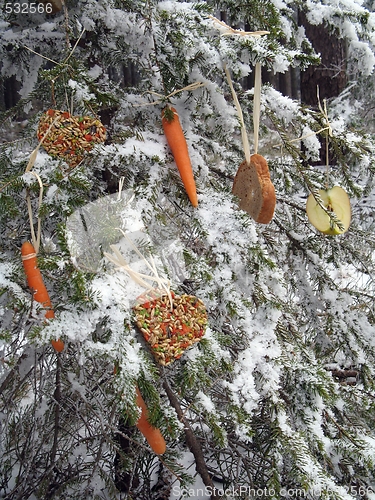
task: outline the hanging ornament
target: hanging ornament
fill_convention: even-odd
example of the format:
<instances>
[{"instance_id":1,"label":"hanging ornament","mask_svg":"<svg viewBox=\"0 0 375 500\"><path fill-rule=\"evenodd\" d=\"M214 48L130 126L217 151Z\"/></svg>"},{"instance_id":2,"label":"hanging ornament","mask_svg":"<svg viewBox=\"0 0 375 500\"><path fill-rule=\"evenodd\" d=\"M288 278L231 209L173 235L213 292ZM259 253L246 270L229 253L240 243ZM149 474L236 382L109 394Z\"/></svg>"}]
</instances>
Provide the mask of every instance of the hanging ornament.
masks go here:
<instances>
[{"instance_id":1,"label":"hanging ornament","mask_svg":"<svg viewBox=\"0 0 375 500\"><path fill-rule=\"evenodd\" d=\"M176 295L171 291L172 303L169 297L165 295L153 298L151 292L140 298L147 301L134 306L133 310L135 315L136 324L149 346L154 357L159 364L165 366L180 358L186 350L194 344L200 341L204 334L208 322L206 309L202 301L193 295Z\"/></svg>"},{"instance_id":2,"label":"hanging ornament","mask_svg":"<svg viewBox=\"0 0 375 500\"><path fill-rule=\"evenodd\" d=\"M194 207L198 206L197 194L195 181L187 144L179 119L176 109L171 106L166 106L162 112L162 121L163 129L177 166L187 194L191 203Z\"/></svg>"},{"instance_id":3,"label":"hanging ornament","mask_svg":"<svg viewBox=\"0 0 375 500\"><path fill-rule=\"evenodd\" d=\"M146 439L148 443L152 449L156 454L161 455L165 453L166 449L166 443L164 438L159 428L152 426L149 422L149 412L146 404L143 398L138 386L136 386L136 403L138 407L141 411L139 418L137 421L136 426Z\"/></svg>"},{"instance_id":4,"label":"hanging ornament","mask_svg":"<svg viewBox=\"0 0 375 500\"><path fill-rule=\"evenodd\" d=\"M311 224L323 234L332 235L344 234L349 228L351 221L351 208L349 196L345 190L339 186L335 186L329 189L330 183L329 148L329 140L333 135L332 128L329 121L326 100L323 101L323 108L319 97L319 88L318 86L317 93L318 106L327 125L317 133L326 132L326 176L325 189L321 189L310 194L307 200L306 207L306 213Z\"/></svg>"},{"instance_id":5,"label":"hanging ornament","mask_svg":"<svg viewBox=\"0 0 375 500\"><path fill-rule=\"evenodd\" d=\"M163 109L161 115L162 127L169 147L171 151L187 194L192 206L196 208L198 205L198 200L195 180L189 152L189 148L183 131L181 125L178 114L176 109L168 103ZM167 101L176 94L186 91L193 91L205 85L201 82L194 82L184 87L176 90L167 95L163 95L153 91L149 91L149 93L159 98L151 103L148 102L140 106L155 105Z\"/></svg>"},{"instance_id":6,"label":"hanging ornament","mask_svg":"<svg viewBox=\"0 0 375 500\"><path fill-rule=\"evenodd\" d=\"M138 247L146 248L150 246L151 240L144 230L141 213L137 208L135 197L131 190L122 191L121 185L118 195L110 195L90 203L74 212L67 220L67 242L75 265L84 271L98 272L102 267L104 257L127 274L123 282L127 304L131 305L135 324L150 348L152 354L158 363L165 366L180 358L187 349L202 339L208 323L207 312L202 300L192 295L178 295L171 291L170 280L160 275L157 269L162 266L158 255L147 254L147 259L140 251Z\"/></svg>"},{"instance_id":7,"label":"hanging ornament","mask_svg":"<svg viewBox=\"0 0 375 500\"><path fill-rule=\"evenodd\" d=\"M306 207L306 211L309 220L312 225L321 232L328 235L336 235L345 233L348 229L351 221L351 208L349 196L344 189L339 186L335 186L330 189L320 190L316 193L311 193L307 200Z\"/></svg>"},{"instance_id":8,"label":"hanging ornament","mask_svg":"<svg viewBox=\"0 0 375 500\"><path fill-rule=\"evenodd\" d=\"M42 141L42 145L47 152L52 156L61 158L66 161L71 168L76 166L83 160L85 152L90 151L96 144L103 143L106 138L106 129L99 119L86 116L73 116L68 112L59 111L59 110L50 109L41 115L38 127L37 134L38 139ZM48 135L46 133L49 128Z\"/></svg>"},{"instance_id":9,"label":"hanging ornament","mask_svg":"<svg viewBox=\"0 0 375 500\"><path fill-rule=\"evenodd\" d=\"M225 68L226 73L240 121L242 138L245 156L245 160L241 164L235 176L232 189L232 193L239 198L239 207L250 215L257 223L267 224L272 220L276 204L275 188L271 180L268 165L266 159L257 153L258 149L259 135L260 109L261 79L261 68L260 63L256 63L255 68L254 103L253 110L254 136L254 146L255 154L250 155L250 149L244 122L241 108L232 83L229 71Z\"/></svg>"},{"instance_id":10,"label":"hanging ornament","mask_svg":"<svg viewBox=\"0 0 375 500\"><path fill-rule=\"evenodd\" d=\"M272 220L274 213L276 202L275 190L271 180L267 162L265 158L257 153L250 156L250 163L242 162L235 176L232 189L232 193L240 199L239 208L245 211L258 223L267 224Z\"/></svg>"},{"instance_id":11,"label":"hanging ornament","mask_svg":"<svg viewBox=\"0 0 375 500\"><path fill-rule=\"evenodd\" d=\"M38 213L37 218L37 233L35 233L33 221L33 217L31 200L29 191L28 189L26 197L30 226L32 243L28 241L24 242L21 247L21 256L27 283L33 294L33 300L41 304L45 311L44 317L49 320L55 318L54 310L38 264L37 255L39 250L41 231L41 221ZM32 170L41 144L41 141L36 148L32 151L25 173L29 173L35 177L39 184L39 209L41 205L43 197L43 184L39 175ZM56 352L62 352L65 346L64 342L60 339L52 339L51 343Z\"/></svg>"},{"instance_id":12,"label":"hanging ornament","mask_svg":"<svg viewBox=\"0 0 375 500\"><path fill-rule=\"evenodd\" d=\"M133 308L135 323L149 346L152 354L158 363L165 366L180 358L186 350L194 344L200 341L204 334L208 322L206 309L202 301L193 295L176 295L170 288L169 280L158 275L154 259L151 254L147 260L123 231L124 238L151 272L151 275L134 270L134 266L130 266L116 246L111 244L112 255L105 251L104 256L119 268L127 272L134 282L147 290L136 298L136 304Z\"/></svg>"}]
</instances>

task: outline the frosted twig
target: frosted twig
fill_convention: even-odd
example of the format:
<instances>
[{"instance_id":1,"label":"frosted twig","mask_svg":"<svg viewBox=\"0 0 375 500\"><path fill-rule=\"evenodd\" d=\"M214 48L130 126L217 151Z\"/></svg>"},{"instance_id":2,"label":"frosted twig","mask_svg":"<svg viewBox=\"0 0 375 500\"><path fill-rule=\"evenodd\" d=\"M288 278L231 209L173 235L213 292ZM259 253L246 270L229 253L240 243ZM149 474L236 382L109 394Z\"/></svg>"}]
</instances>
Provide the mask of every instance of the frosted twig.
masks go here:
<instances>
[{"instance_id":1,"label":"frosted twig","mask_svg":"<svg viewBox=\"0 0 375 500\"><path fill-rule=\"evenodd\" d=\"M70 48L69 31L69 23L68 10L66 5L65 0L61 0L62 6L63 4L64 14L64 18L66 37L66 42L67 48Z\"/></svg>"},{"instance_id":2,"label":"frosted twig","mask_svg":"<svg viewBox=\"0 0 375 500\"><path fill-rule=\"evenodd\" d=\"M60 425L60 418L61 396L61 374L62 366L61 355L57 356L56 375L55 383L54 400L55 409L54 410L54 422L53 443L52 448L50 452L50 462L54 463L56 458L58 442Z\"/></svg>"}]
</instances>

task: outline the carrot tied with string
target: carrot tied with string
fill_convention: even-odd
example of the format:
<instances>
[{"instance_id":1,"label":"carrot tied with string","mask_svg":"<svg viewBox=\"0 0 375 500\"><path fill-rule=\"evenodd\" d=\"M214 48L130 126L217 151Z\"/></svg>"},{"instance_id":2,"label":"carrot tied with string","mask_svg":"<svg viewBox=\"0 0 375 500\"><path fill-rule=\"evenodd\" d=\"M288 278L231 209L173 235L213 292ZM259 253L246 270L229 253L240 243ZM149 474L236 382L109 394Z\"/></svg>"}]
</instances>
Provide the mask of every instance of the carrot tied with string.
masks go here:
<instances>
[{"instance_id":1,"label":"carrot tied with string","mask_svg":"<svg viewBox=\"0 0 375 500\"><path fill-rule=\"evenodd\" d=\"M149 416L147 407L138 387L136 387L136 402L137 406L141 409L141 414L136 424L137 427L146 439L148 443L152 449L155 453L160 455L165 453L166 449L166 443L164 438L161 433L160 429L154 427L149 423L148 418Z\"/></svg>"},{"instance_id":2,"label":"carrot tied with string","mask_svg":"<svg viewBox=\"0 0 375 500\"><path fill-rule=\"evenodd\" d=\"M34 246L29 242L27 241L22 244L21 251L22 261L28 285L33 292L33 298L46 309L45 316L48 320L54 318L55 316L51 301L37 262L37 255ZM57 340L52 340L51 343L57 352L61 352L64 348L64 343L59 339Z\"/></svg>"},{"instance_id":3,"label":"carrot tied with string","mask_svg":"<svg viewBox=\"0 0 375 500\"><path fill-rule=\"evenodd\" d=\"M195 182L187 144L179 119L176 109L170 106L166 106L162 112L162 123L164 132L169 146L171 150L182 180L190 201L194 207L198 207L198 202Z\"/></svg>"}]
</instances>

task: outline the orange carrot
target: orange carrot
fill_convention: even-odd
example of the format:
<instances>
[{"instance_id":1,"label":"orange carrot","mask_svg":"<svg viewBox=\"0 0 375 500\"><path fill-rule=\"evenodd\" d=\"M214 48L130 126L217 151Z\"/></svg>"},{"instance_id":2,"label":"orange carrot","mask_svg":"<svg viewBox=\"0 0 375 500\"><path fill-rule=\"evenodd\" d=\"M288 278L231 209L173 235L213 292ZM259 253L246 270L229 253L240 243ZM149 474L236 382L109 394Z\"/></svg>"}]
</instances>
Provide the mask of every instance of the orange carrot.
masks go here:
<instances>
[{"instance_id":1,"label":"orange carrot","mask_svg":"<svg viewBox=\"0 0 375 500\"><path fill-rule=\"evenodd\" d=\"M194 207L198 207L198 202L195 182L187 144L179 119L176 109L168 106L162 110L162 124L167 141L173 155L183 183L191 203Z\"/></svg>"},{"instance_id":2,"label":"orange carrot","mask_svg":"<svg viewBox=\"0 0 375 500\"><path fill-rule=\"evenodd\" d=\"M138 387L136 387L136 395L137 393L136 402L137 406L142 409L141 415L138 420L136 426L144 436L150 446L156 454L163 454L166 450L166 443L159 429L152 426L150 424L148 421L148 410L145 402L143 399Z\"/></svg>"},{"instance_id":3,"label":"orange carrot","mask_svg":"<svg viewBox=\"0 0 375 500\"><path fill-rule=\"evenodd\" d=\"M34 247L30 242L24 242L21 248L22 260L28 284L34 293L34 298L37 302L41 303L43 307L47 309L45 317L49 319L54 317L54 313L48 292L46 288L39 268L37 264L37 259Z\"/></svg>"},{"instance_id":4,"label":"orange carrot","mask_svg":"<svg viewBox=\"0 0 375 500\"><path fill-rule=\"evenodd\" d=\"M48 292L46 288L39 268L37 262L36 252L33 246L30 242L23 242L21 249L22 261L26 276L28 285L33 291L33 296L36 301L42 304L42 305L46 310L45 316L48 320L54 318L54 312ZM50 341L57 352L61 352L64 348L64 343L59 339L56 341Z\"/></svg>"},{"instance_id":5,"label":"orange carrot","mask_svg":"<svg viewBox=\"0 0 375 500\"><path fill-rule=\"evenodd\" d=\"M60 339L56 340L51 340L51 343L56 352L61 352L63 351L65 346L64 342Z\"/></svg>"}]
</instances>

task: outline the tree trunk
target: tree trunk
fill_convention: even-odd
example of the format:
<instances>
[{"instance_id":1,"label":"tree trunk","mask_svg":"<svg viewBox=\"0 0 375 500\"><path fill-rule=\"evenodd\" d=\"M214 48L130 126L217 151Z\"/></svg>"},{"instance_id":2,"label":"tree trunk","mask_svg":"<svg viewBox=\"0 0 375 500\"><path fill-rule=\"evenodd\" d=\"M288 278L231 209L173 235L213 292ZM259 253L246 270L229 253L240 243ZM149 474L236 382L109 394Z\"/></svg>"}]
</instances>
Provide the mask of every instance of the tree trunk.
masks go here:
<instances>
[{"instance_id":1,"label":"tree trunk","mask_svg":"<svg viewBox=\"0 0 375 500\"><path fill-rule=\"evenodd\" d=\"M1 100L1 105L4 111L10 109L16 105L20 98L18 91L20 88L20 83L16 79L16 78L13 74L12 76L3 80L3 86L2 91L3 97Z\"/></svg>"},{"instance_id":2,"label":"tree trunk","mask_svg":"<svg viewBox=\"0 0 375 500\"><path fill-rule=\"evenodd\" d=\"M299 11L299 25L304 26L308 38L311 42L315 50L321 56L321 64L318 66L311 66L301 73L301 99L303 103L312 106L317 106L317 86L319 90L320 99L324 99L338 96L344 89L347 83L346 68L346 45L345 41L336 37L331 35L326 27L322 25L313 25L309 24L304 13Z\"/></svg>"}]
</instances>

